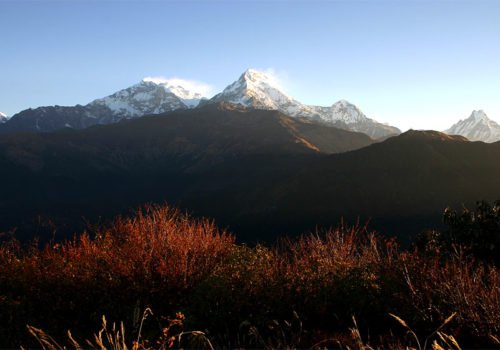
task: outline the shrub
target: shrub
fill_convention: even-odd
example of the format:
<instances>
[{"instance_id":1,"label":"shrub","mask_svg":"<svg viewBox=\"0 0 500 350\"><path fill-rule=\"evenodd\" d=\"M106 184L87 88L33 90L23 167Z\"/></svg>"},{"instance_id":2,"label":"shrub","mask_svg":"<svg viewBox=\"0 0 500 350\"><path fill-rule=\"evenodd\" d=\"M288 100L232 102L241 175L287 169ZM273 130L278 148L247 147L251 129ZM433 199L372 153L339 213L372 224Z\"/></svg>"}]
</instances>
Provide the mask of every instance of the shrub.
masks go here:
<instances>
[{"instance_id":1,"label":"shrub","mask_svg":"<svg viewBox=\"0 0 500 350\"><path fill-rule=\"evenodd\" d=\"M448 227L443 233L441 237L442 243L449 249L451 245L459 245L466 248L476 257L483 260L496 262L497 266L500 262L500 200L491 205L484 201L477 202L475 210L470 210L464 207L460 212L448 208L444 211L443 218Z\"/></svg>"},{"instance_id":2,"label":"shrub","mask_svg":"<svg viewBox=\"0 0 500 350\"><path fill-rule=\"evenodd\" d=\"M305 347L327 338L345 339L347 329L352 326L352 317L357 318L356 334L372 343L388 344L387 337L392 333L391 343L397 344L405 335L388 313L396 314L411 324L416 334L430 334L442 324L449 315L457 313L452 322L447 325L449 333L465 345L487 345L490 338L497 337L500 327L500 275L496 267L476 260L459 246L443 255L437 249L431 254L422 254L417 251L402 251L393 240L383 238L361 227L343 227L280 242L273 247L236 245L233 236L219 229L209 220L191 218L175 209L165 206L145 206L134 217L118 217L112 225L97 230L93 240L85 233L68 242L48 245L40 250L35 244L24 249L17 241L4 242L0 247L0 347L14 347L26 342L26 323L61 339L67 329L71 329L75 338L82 339L92 332L104 313L113 322L123 321L130 337L138 336L141 310L151 306L156 315L172 315L181 310L187 317L186 328L202 330L214 344L228 347L275 346L286 344ZM148 322L141 331L152 340L157 338L158 327ZM162 323L159 316L155 322Z\"/></svg>"},{"instance_id":3,"label":"shrub","mask_svg":"<svg viewBox=\"0 0 500 350\"><path fill-rule=\"evenodd\" d=\"M473 257L479 260L493 263L498 266L500 263L500 200L491 205L484 201L477 202L475 210L471 210L465 207L460 210L455 210L451 208L446 208L443 213L443 220L447 227L443 231L429 230L420 234L415 243L418 248L423 252L432 254L436 253L442 255L452 255L456 253L458 248L464 253Z\"/></svg>"},{"instance_id":4,"label":"shrub","mask_svg":"<svg viewBox=\"0 0 500 350\"><path fill-rule=\"evenodd\" d=\"M132 218L123 217L117 218L112 225L97 231L93 241L86 233L66 243L48 245L42 250L32 247L24 251L17 242L4 243L0 251L0 303L10 311L2 315L10 323L4 323L0 330L0 342L13 346L12 341L23 338L26 323L36 326L43 326L48 331L62 331L60 327L89 330L104 313L132 325L138 321L133 316L135 309L144 305L154 305L157 310L168 314L174 305L176 309L183 304L190 290L210 273L233 247L234 237L218 229L212 221L201 219L192 219L169 206L145 206Z\"/></svg>"}]
</instances>

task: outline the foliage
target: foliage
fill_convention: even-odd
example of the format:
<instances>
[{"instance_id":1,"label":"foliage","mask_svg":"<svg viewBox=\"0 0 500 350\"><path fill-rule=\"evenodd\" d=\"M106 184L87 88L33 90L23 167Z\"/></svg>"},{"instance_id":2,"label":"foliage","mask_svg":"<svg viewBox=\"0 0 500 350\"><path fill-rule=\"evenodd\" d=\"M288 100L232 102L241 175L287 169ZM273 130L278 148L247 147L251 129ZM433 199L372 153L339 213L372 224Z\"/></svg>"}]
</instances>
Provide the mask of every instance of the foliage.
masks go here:
<instances>
[{"instance_id":1,"label":"foliage","mask_svg":"<svg viewBox=\"0 0 500 350\"><path fill-rule=\"evenodd\" d=\"M16 241L5 243L0 250L0 303L4 311L0 315L0 341L12 346L12 342L24 338L24 323L40 326L52 333L63 325L69 329L89 330L104 313L124 322L131 328L137 328L140 316L135 311L146 305L154 304L159 312L168 314L185 300L192 289L218 266L234 244L234 237L216 228L212 221L191 219L171 207L145 206L132 218L117 218L111 226L98 230L93 240L85 233L69 242L48 245L40 251L35 245L24 250Z\"/></svg>"},{"instance_id":2,"label":"foliage","mask_svg":"<svg viewBox=\"0 0 500 350\"><path fill-rule=\"evenodd\" d=\"M362 349L361 337L371 344L415 344L388 314L394 314L412 324L413 334L430 334L445 322L450 336L466 345L485 347L500 336L500 275L496 266L476 261L461 248L443 255L438 250L430 254L401 250L396 243L360 227L341 227L280 242L273 247L236 245L233 236L217 228L211 221L191 218L170 207L148 206L137 212L135 218L117 218L113 225L98 230L94 240L86 234L64 243L51 244L40 250L36 245L25 248L15 241L4 242L0 248L0 347L33 346L24 326L30 323L32 331L43 329L57 339L65 338L65 331L71 329L73 339L85 339L104 313L110 320L121 321L130 339L160 339L165 319L150 317L145 323L140 311L149 307L158 315L171 315L179 311L188 316L182 325L189 329L199 329L210 342L226 348L269 347L308 347L328 339ZM355 331L345 333L352 325L353 315L357 320ZM124 336L119 325L111 334ZM455 313L453 322L446 322L447 317ZM442 339L432 338L440 344L444 344Z\"/></svg>"},{"instance_id":3,"label":"foliage","mask_svg":"<svg viewBox=\"0 0 500 350\"><path fill-rule=\"evenodd\" d=\"M421 233L417 238L415 243L419 250L431 254L445 255L464 254L472 257L475 259L498 265L500 264L500 200L491 205L485 201L480 201L476 203L476 208L473 210L464 207L460 210L456 210L449 207L444 210L443 215L443 220L447 227L443 231L428 230Z\"/></svg>"},{"instance_id":4,"label":"foliage","mask_svg":"<svg viewBox=\"0 0 500 350\"><path fill-rule=\"evenodd\" d=\"M477 202L475 210L470 210L464 207L460 212L447 208L443 214L445 223L448 225L448 229L444 231L441 239L443 243L449 245L453 244L462 246L469 250L475 256L483 260L493 261L498 265L500 262L500 200L491 205L484 201Z\"/></svg>"}]
</instances>

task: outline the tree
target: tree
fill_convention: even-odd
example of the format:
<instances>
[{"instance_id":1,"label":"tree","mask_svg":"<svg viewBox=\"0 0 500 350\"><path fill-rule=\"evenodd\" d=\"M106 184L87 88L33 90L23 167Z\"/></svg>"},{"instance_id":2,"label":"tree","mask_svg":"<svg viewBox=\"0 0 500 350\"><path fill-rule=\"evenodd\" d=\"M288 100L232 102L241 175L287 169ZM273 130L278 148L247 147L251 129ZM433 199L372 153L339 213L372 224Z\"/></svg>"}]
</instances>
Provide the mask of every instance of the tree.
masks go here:
<instances>
[{"instance_id":1,"label":"tree","mask_svg":"<svg viewBox=\"0 0 500 350\"><path fill-rule=\"evenodd\" d=\"M461 211L457 211L450 208L446 208L443 214L443 219L447 227L440 236L441 245L448 249L456 245L462 246L479 259L484 260L493 261L498 265L500 262L500 199L492 205L485 201L480 201L476 203L476 207L474 211L464 207Z\"/></svg>"}]
</instances>

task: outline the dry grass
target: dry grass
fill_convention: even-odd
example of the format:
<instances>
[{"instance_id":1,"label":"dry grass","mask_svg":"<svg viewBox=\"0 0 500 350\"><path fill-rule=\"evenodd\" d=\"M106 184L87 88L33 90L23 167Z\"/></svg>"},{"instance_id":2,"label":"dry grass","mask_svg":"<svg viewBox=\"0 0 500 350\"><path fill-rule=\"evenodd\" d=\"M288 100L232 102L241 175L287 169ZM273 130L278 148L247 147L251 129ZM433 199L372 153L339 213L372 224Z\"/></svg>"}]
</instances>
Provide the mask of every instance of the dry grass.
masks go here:
<instances>
[{"instance_id":1,"label":"dry grass","mask_svg":"<svg viewBox=\"0 0 500 350\"><path fill-rule=\"evenodd\" d=\"M498 334L500 330L500 275L497 268L476 262L472 258L459 254L454 255L444 262L436 257L423 257L416 254L401 254L401 261L402 273L407 285L415 316L421 323L434 324L440 320L443 314L450 314L457 311L456 321L460 324L467 324L461 331L465 335L477 335Z\"/></svg>"},{"instance_id":2,"label":"dry grass","mask_svg":"<svg viewBox=\"0 0 500 350\"><path fill-rule=\"evenodd\" d=\"M32 325L31 334L42 328L61 340L67 329L73 330L75 339L87 336L104 313L113 320L123 320L124 330L119 327L102 334L104 342L112 334L114 345L124 341L124 331L139 344L141 334L147 339L158 339L158 325L163 320L153 317L144 324L139 310L152 307L158 315L169 315L181 310L188 316L190 329L203 329L203 334L215 344L229 348L240 347L308 347L314 344L341 344L352 349L370 349L390 344L391 348L402 346L421 348L432 346L436 349L454 346L454 341L473 346L489 346L499 338L500 320L500 275L496 267L477 262L460 254L443 257L438 255L426 256L414 251L401 251L394 241L385 239L361 227L341 228L282 242L273 247L236 245L233 236L218 229L212 221L191 218L170 207L149 206L139 210L133 218L118 218L111 226L98 230L94 240L85 233L69 242L25 249L14 241L3 244L0 249L0 346L17 346L27 341L26 323ZM399 325L388 313L398 315ZM358 322L352 329L352 315ZM446 334L441 330L443 323L447 328ZM418 335L426 335L421 344ZM123 343L130 348L134 343Z\"/></svg>"},{"instance_id":3,"label":"dry grass","mask_svg":"<svg viewBox=\"0 0 500 350\"><path fill-rule=\"evenodd\" d=\"M181 313L177 313L175 318L168 320L167 326L161 329L161 334L154 342L147 339L143 339L140 329L136 340L132 341L128 340L123 322L118 327L114 322L110 328L104 315L102 318L102 327L100 331L94 335L92 340L86 340L83 346L73 337L70 331L67 332L68 346L61 345L49 335L42 330L28 325L27 327L29 332L38 343L43 350L65 350L69 349L80 350L86 349L99 350L158 350L190 348L214 350L213 345L203 332L199 331L183 331L185 316ZM141 324L145 321L148 315L153 315L151 310L148 308L143 313Z\"/></svg>"}]
</instances>

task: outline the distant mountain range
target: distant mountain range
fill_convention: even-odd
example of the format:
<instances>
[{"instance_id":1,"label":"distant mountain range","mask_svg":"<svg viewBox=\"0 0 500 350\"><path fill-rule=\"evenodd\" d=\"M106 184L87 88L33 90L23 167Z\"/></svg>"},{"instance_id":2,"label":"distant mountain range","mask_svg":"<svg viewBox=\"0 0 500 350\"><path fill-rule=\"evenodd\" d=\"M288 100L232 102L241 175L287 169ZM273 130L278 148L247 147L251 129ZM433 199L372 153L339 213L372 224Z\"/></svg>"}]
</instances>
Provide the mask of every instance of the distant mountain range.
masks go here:
<instances>
[{"instance_id":1,"label":"distant mountain range","mask_svg":"<svg viewBox=\"0 0 500 350\"><path fill-rule=\"evenodd\" d=\"M56 105L24 110L9 118L0 112L0 133L6 133L23 131L40 132L48 132L64 128L82 129L95 125L102 125L115 123L125 119L130 119L152 114L159 114L177 110L196 108L209 104L223 102L241 105L248 108L268 110L277 110L292 117L305 119L350 131L361 132L375 140L397 135L402 132L395 127L380 123L367 117L357 106L345 100L341 100L327 107L304 104L283 92L280 86L270 74L253 69L248 69L234 82L229 85L221 92L209 99L200 91L186 88L179 80L169 80L158 78L146 78L139 83L103 98L97 99L85 105L78 105L70 107ZM489 119L483 111L473 111L470 117L455 124L444 133L462 135L473 141L495 142L500 140L500 125Z\"/></svg>"},{"instance_id":2,"label":"distant mountain range","mask_svg":"<svg viewBox=\"0 0 500 350\"><path fill-rule=\"evenodd\" d=\"M199 92L191 91L168 80L148 78L133 86L119 91L107 97L95 100L84 106L79 105L71 107L52 106L29 109L16 114L0 128L0 132L30 131L41 132L48 132L63 128L81 129L98 124L110 124L125 119L135 118L145 115L158 114L176 110L187 109L219 102L235 103L250 108L269 110L276 110L293 117L304 118L340 128L346 130L364 133L374 139L383 138L399 134L400 130L394 127L379 123L366 117L358 107L344 100L339 101L330 107L311 106L303 104L282 92L270 75L249 68L236 82L231 84L220 93L208 100Z\"/></svg>"},{"instance_id":3,"label":"distant mountain range","mask_svg":"<svg viewBox=\"0 0 500 350\"><path fill-rule=\"evenodd\" d=\"M456 135L461 135L472 141L495 142L500 140L500 125L488 118L485 112L481 110L474 110L469 118L460 121L445 131L447 134Z\"/></svg>"},{"instance_id":4,"label":"distant mountain range","mask_svg":"<svg viewBox=\"0 0 500 350\"><path fill-rule=\"evenodd\" d=\"M34 231L41 235L39 224L49 218L58 224L59 235L81 229L87 220L94 223L148 202L169 202L195 214L215 218L218 225L227 226L244 241L272 240L282 233L295 233L338 224L342 217L349 223L370 221L370 227L407 238L425 228L440 226L442 209L449 205L458 206L482 199L492 200L500 197L500 142L490 144L470 142L465 138L431 131L410 131L377 143L365 134L347 131L305 119L289 117L280 112L245 108L240 105L219 102L192 109L186 109L79 130L67 128L53 133L18 133L2 135L0 143L0 231L16 226L18 236L31 237Z\"/></svg>"}]
</instances>

